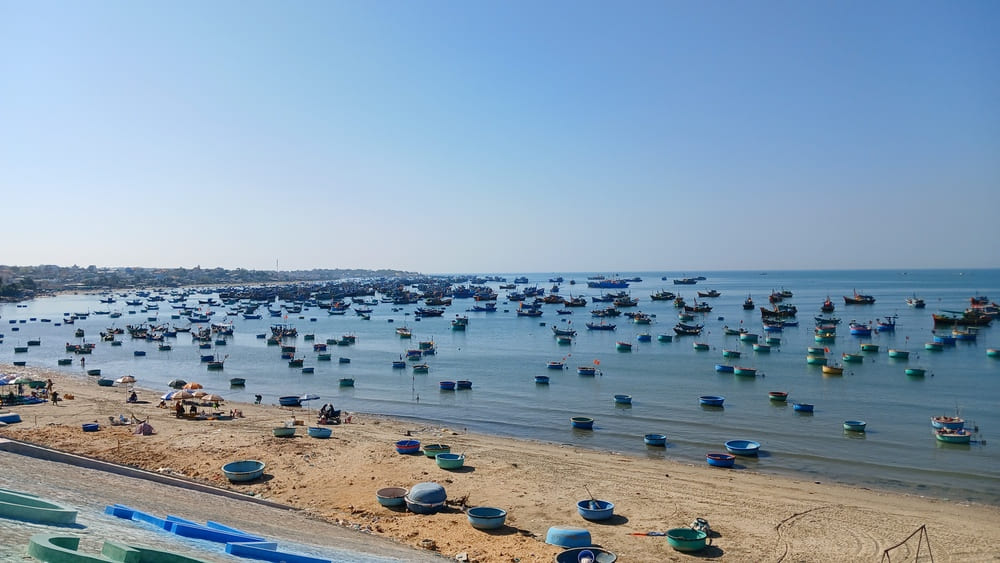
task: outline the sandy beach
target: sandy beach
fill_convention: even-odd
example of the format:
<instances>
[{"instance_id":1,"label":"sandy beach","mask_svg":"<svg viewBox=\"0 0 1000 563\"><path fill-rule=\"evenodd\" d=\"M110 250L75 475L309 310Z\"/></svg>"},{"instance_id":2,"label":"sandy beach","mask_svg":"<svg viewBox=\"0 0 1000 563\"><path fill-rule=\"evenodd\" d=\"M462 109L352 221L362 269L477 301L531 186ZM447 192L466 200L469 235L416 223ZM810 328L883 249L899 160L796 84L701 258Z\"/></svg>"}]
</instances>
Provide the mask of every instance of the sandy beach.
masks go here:
<instances>
[{"instance_id":1,"label":"sandy beach","mask_svg":"<svg viewBox=\"0 0 1000 563\"><path fill-rule=\"evenodd\" d=\"M759 474L746 470L727 470L584 449L572 446L508 439L360 413L350 413L352 422L333 426L330 440L308 438L305 427L316 422L315 410L225 402L220 409L225 415L238 408L244 417L192 420L176 418L173 410L158 407L162 391L138 389L139 403L127 404L125 390L62 375L58 372L0 364L3 373L24 373L43 380L51 378L64 401L12 408L24 421L0 428L0 435L100 459L184 477L290 505L313 517L397 541L400 545L480 562L551 561L560 548L543 543L549 526L588 528L595 543L618 554L620 561L682 561L698 557L745 561L840 561L879 560L883 553L925 524L936 561L1000 561L1000 508ZM375 502L375 489L391 486L408 487L427 480L442 484L448 493L449 508L432 516L390 510ZM674 551L663 537L632 534L687 526L696 518L708 519L715 534L711 547L694 556ZM392 443L409 435L423 443L445 443L466 456L466 467L459 471L440 470L430 458L396 454ZM507 527L491 534L468 526L462 506L496 506L508 510ZM240 485L229 484L220 472L221 465L240 458L265 461L267 479ZM605 523L586 522L576 513L575 502L591 496L615 502L615 517ZM148 420L157 433L149 436L134 436L132 426L110 426L109 416ZM294 438L273 438L270 429L294 418L304 422ZM893 561L914 560L917 537L891 552ZM80 424L95 421L102 425L99 432L83 434Z\"/></svg>"}]
</instances>

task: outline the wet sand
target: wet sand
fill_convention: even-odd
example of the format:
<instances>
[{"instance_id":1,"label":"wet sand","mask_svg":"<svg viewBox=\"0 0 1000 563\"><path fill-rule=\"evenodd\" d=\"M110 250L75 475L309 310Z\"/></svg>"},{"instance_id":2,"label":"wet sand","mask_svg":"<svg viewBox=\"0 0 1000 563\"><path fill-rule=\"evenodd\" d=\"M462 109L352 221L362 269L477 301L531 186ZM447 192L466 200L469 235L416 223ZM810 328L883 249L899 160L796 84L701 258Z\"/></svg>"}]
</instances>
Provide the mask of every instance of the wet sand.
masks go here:
<instances>
[{"instance_id":1,"label":"wet sand","mask_svg":"<svg viewBox=\"0 0 1000 563\"><path fill-rule=\"evenodd\" d=\"M24 422L0 428L2 436L233 489L295 507L310 517L451 558L464 553L470 561L550 561L561 549L543 543L549 526L587 528L595 543L618 554L621 561L683 561L693 557L751 561L846 561L879 559L884 551L926 524L935 561L1000 561L1000 508L759 474L747 469L730 470L595 451L573 446L509 439L352 412L352 423L332 426L333 436L325 441L306 436L306 426L315 423L315 411L274 406L225 403L220 410L242 409L243 418L208 420L177 419L170 409L156 408L162 392L139 390L140 404L125 404L125 391L44 370L0 365L3 371L54 379L56 390L75 399L14 409ZM375 503L374 490L389 486L408 487L429 480L445 486L450 504L441 514L421 515L390 510ZM716 534L711 547L693 556L674 551L663 537L630 535L687 526L696 518L707 518ZM429 457L397 455L392 444L408 435L425 443L445 443L466 456L466 467L459 471L443 471ZM493 533L469 527L462 506L492 505L508 510L507 527ZM237 459L259 459L266 463L265 479L240 486L226 482L219 467ZM575 503L592 495L615 503L615 517L603 523L584 521L576 512ZM128 426L108 426L109 415L149 419L157 434L136 437ZM304 422L294 438L273 438L271 429L294 417ZM892 560L914 560L917 537L891 552ZM99 432L83 434L80 424L96 421L103 426Z\"/></svg>"}]
</instances>

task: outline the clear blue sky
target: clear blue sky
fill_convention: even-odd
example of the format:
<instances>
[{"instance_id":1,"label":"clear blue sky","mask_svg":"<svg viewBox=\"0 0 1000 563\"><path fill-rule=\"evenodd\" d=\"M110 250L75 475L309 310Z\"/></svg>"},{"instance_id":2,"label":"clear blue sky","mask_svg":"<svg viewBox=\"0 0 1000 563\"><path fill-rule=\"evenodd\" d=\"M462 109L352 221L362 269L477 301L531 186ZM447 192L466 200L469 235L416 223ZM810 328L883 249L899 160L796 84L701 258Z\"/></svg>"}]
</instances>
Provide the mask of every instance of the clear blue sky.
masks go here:
<instances>
[{"instance_id":1,"label":"clear blue sky","mask_svg":"<svg viewBox=\"0 0 1000 563\"><path fill-rule=\"evenodd\" d=\"M1000 3L993 1L931 2L643 2L91 1L0 1L0 190L3 232L0 264L258 268L398 268L424 272L975 267L1000 267Z\"/></svg>"}]
</instances>

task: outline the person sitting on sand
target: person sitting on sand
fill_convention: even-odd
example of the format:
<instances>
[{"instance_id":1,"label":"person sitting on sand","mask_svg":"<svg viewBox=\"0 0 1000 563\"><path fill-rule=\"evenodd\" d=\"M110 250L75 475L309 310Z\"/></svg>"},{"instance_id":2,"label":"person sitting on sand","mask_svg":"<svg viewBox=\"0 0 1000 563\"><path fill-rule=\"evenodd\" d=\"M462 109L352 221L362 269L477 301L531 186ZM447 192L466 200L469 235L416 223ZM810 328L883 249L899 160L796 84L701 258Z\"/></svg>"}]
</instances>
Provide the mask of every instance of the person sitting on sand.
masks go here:
<instances>
[{"instance_id":1,"label":"person sitting on sand","mask_svg":"<svg viewBox=\"0 0 1000 563\"><path fill-rule=\"evenodd\" d=\"M192 414L197 414L198 412L197 405L193 404L190 406L189 413Z\"/></svg>"},{"instance_id":2,"label":"person sitting on sand","mask_svg":"<svg viewBox=\"0 0 1000 563\"><path fill-rule=\"evenodd\" d=\"M166 408L166 401L161 399L160 403L157 406L157 408Z\"/></svg>"},{"instance_id":3,"label":"person sitting on sand","mask_svg":"<svg viewBox=\"0 0 1000 563\"><path fill-rule=\"evenodd\" d=\"M184 415L184 409L183 405L181 401L177 401L175 405L175 413L177 418L182 418Z\"/></svg>"},{"instance_id":4,"label":"person sitting on sand","mask_svg":"<svg viewBox=\"0 0 1000 563\"><path fill-rule=\"evenodd\" d=\"M129 397L127 401L127 402L131 403L135 403L139 401L138 400L137 393L133 391Z\"/></svg>"}]
</instances>

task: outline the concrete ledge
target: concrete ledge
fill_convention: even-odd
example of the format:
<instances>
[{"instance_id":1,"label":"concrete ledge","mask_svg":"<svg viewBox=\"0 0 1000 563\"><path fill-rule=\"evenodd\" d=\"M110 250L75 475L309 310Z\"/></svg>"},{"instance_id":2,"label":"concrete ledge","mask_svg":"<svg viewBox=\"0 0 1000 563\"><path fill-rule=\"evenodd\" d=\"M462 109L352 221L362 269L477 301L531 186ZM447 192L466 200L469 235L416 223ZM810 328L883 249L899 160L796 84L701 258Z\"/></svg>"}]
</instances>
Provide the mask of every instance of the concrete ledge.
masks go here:
<instances>
[{"instance_id":1,"label":"concrete ledge","mask_svg":"<svg viewBox=\"0 0 1000 563\"><path fill-rule=\"evenodd\" d=\"M237 492L219 488L195 481L121 465L41 446L27 442L0 437L0 450L37 459L67 464L77 467L82 467L183 488L209 494L213 494L243 501L251 502L261 505L286 510L297 510L290 506L261 499Z\"/></svg>"}]
</instances>

